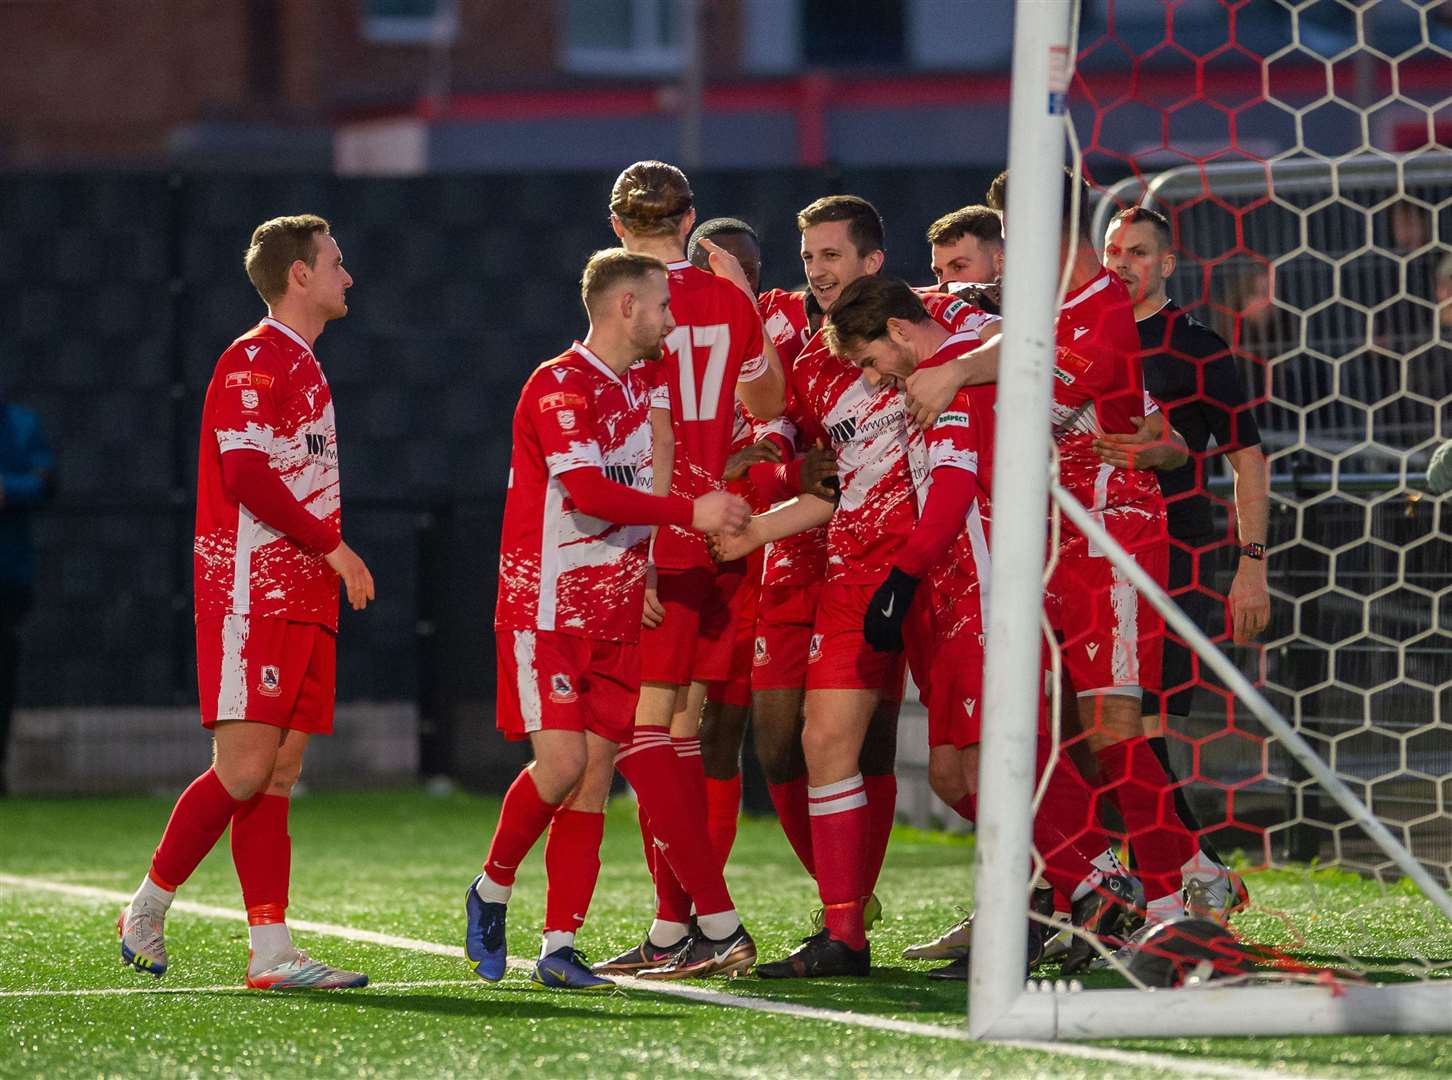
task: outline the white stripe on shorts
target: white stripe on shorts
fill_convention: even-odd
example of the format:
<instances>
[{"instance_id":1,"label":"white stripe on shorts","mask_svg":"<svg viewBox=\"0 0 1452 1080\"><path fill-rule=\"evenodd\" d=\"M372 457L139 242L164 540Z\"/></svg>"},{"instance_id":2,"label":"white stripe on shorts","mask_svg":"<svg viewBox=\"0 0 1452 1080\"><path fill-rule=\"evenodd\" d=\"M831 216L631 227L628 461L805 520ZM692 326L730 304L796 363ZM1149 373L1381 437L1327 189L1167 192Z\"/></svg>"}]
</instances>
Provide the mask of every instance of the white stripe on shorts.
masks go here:
<instances>
[{"instance_id":1,"label":"white stripe on shorts","mask_svg":"<svg viewBox=\"0 0 1452 1080\"><path fill-rule=\"evenodd\" d=\"M542 730L542 706L540 697L538 675L536 669L536 633L532 630L514 630L514 656L516 672L516 688L525 732Z\"/></svg>"}]
</instances>

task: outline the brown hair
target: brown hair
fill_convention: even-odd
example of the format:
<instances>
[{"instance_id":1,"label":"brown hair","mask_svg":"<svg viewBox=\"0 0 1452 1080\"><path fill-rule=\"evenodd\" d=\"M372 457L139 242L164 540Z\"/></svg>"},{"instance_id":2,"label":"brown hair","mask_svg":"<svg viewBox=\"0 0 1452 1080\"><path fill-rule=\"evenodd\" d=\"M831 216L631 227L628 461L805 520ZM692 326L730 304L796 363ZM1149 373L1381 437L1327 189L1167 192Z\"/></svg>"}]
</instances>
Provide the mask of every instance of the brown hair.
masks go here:
<instances>
[{"instance_id":1,"label":"brown hair","mask_svg":"<svg viewBox=\"0 0 1452 1080\"><path fill-rule=\"evenodd\" d=\"M927 241L934 246L955 243L964 237L971 235L984 244L994 244L1001 247L1003 243L1002 220L996 212L987 206L974 204L966 206L942 216L931 224L927 231Z\"/></svg>"},{"instance_id":2,"label":"brown hair","mask_svg":"<svg viewBox=\"0 0 1452 1080\"><path fill-rule=\"evenodd\" d=\"M314 267L317 253L316 235L330 233L329 223L320 216L308 214L277 217L264 222L255 229L244 257L244 266L249 279L263 300L270 305L280 299L287 290L290 269L294 262L301 260L310 268Z\"/></svg>"},{"instance_id":3,"label":"brown hair","mask_svg":"<svg viewBox=\"0 0 1452 1080\"><path fill-rule=\"evenodd\" d=\"M887 321L892 318L921 323L929 318L921 298L903 281L878 275L869 275L857 279L844 288L822 327L823 341L834 354L843 355L843 350L855 344L875 340L888 333Z\"/></svg>"},{"instance_id":4,"label":"brown hair","mask_svg":"<svg viewBox=\"0 0 1452 1080\"><path fill-rule=\"evenodd\" d=\"M817 199L799 212L796 219L799 230L804 231L807 227L828 222L845 221L849 238L861 257L885 248L884 226L880 214L870 202L856 195L834 195Z\"/></svg>"},{"instance_id":5,"label":"brown hair","mask_svg":"<svg viewBox=\"0 0 1452 1080\"><path fill-rule=\"evenodd\" d=\"M596 251L588 261L581 277L581 297L587 311L592 314L603 297L618 284L629 281L640 281L652 272L669 273L666 264L654 256L631 252L619 247Z\"/></svg>"},{"instance_id":6,"label":"brown hair","mask_svg":"<svg viewBox=\"0 0 1452 1080\"><path fill-rule=\"evenodd\" d=\"M1167 218L1157 211L1143 206L1131 206L1114 214L1110 221L1120 221L1126 224L1143 223L1151 225L1161 249L1170 249L1173 243L1171 226Z\"/></svg>"},{"instance_id":7,"label":"brown hair","mask_svg":"<svg viewBox=\"0 0 1452 1080\"><path fill-rule=\"evenodd\" d=\"M640 237L673 235L679 228L683 217L693 206L693 192L685 175L678 167L659 161L647 160L637 162L625 169L615 180L610 197L610 209L629 233Z\"/></svg>"},{"instance_id":8,"label":"brown hair","mask_svg":"<svg viewBox=\"0 0 1452 1080\"><path fill-rule=\"evenodd\" d=\"M1088 238L1089 223L1088 188L1083 180L1075 176L1072 168L1066 167L1064 188L1061 208L1062 214L1061 232L1067 235L1072 227L1071 221L1077 200L1078 219L1077 230L1081 238ZM992 181L986 194L987 205L1006 217L1008 198L1008 173L1006 169Z\"/></svg>"}]
</instances>

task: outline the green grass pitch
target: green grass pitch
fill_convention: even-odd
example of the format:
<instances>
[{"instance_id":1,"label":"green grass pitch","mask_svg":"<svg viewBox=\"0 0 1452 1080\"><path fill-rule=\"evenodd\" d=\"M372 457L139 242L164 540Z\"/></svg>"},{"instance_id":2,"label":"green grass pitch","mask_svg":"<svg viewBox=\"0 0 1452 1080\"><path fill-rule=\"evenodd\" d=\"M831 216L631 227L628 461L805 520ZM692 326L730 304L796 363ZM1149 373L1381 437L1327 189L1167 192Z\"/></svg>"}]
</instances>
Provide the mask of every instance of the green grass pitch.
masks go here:
<instances>
[{"instance_id":1,"label":"green grass pitch","mask_svg":"<svg viewBox=\"0 0 1452 1080\"><path fill-rule=\"evenodd\" d=\"M921 976L929 965L898 960L902 947L943 928L970 894L971 841L899 828L879 890L887 915L873 936L875 972L869 980L777 984L749 977L709 984L723 994L931 1025L942 1037L731 1007L638 990L572 995L538 990L517 970L495 987L476 981L462 959L299 932L297 941L320 959L368 971L374 987L322 995L269 995L240 988L247 947L238 888L224 843L205 861L181 898L238 910L235 920L176 912L167 927L172 968L160 983L120 966L113 923L120 904L15 884L20 876L130 893L142 873L171 805L156 799L0 802L0 887L0 1076L507 1077L857 1077L1258 1075L1440 1077L1452 1072L1452 1037L1401 1037L1149 1040L1091 1044L1099 1059L975 1043L958 1038L966 1006L963 984L934 984ZM453 946L462 943L462 894L484 856L498 800L405 793L313 794L297 801L291 820L295 846L291 916ZM1242 932L1328 962L1352 950L1371 966L1394 972L1408 961L1452 961L1452 930L1411 892L1332 873L1277 871L1249 878L1259 911L1239 921ZM780 956L802 936L815 896L773 820L746 819L727 876L765 958ZM579 945L596 959L638 941L649 916L650 890L629 802L610 810L600 886ZM539 848L522 869L510 915L510 955L534 958L544 899ZM1131 1056L1106 1061L1105 1049Z\"/></svg>"}]
</instances>

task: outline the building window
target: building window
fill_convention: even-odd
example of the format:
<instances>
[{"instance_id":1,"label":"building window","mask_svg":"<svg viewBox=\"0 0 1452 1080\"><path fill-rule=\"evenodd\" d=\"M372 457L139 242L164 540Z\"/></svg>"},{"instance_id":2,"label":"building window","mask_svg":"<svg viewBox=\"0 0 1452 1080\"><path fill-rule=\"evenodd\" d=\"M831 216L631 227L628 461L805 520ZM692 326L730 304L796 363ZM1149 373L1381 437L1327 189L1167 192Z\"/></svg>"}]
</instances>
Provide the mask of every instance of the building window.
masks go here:
<instances>
[{"instance_id":1,"label":"building window","mask_svg":"<svg viewBox=\"0 0 1452 1080\"><path fill-rule=\"evenodd\" d=\"M829 67L898 65L904 62L906 20L903 0L862 0L858 3L845 4L838 0L802 0L802 37L804 58L808 64Z\"/></svg>"},{"instance_id":2,"label":"building window","mask_svg":"<svg viewBox=\"0 0 1452 1080\"><path fill-rule=\"evenodd\" d=\"M564 23L562 66L569 71L584 73L654 75L676 73L682 68L685 57L683 33L682 5L676 0L563 0Z\"/></svg>"},{"instance_id":3,"label":"building window","mask_svg":"<svg viewBox=\"0 0 1452 1080\"><path fill-rule=\"evenodd\" d=\"M457 36L456 0L360 0L363 39L378 44L419 45L435 43L453 44Z\"/></svg>"}]
</instances>

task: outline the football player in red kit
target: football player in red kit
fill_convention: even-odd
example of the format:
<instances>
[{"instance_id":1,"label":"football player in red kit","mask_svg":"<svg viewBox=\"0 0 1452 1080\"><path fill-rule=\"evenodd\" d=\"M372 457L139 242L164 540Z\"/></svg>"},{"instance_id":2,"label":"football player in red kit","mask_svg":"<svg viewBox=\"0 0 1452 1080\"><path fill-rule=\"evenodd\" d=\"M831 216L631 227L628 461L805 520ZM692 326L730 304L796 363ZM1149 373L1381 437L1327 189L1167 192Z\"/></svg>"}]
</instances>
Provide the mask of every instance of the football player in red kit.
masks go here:
<instances>
[{"instance_id":1,"label":"football player in red kit","mask_svg":"<svg viewBox=\"0 0 1452 1080\"><path fill-rule=\"evenodd\" d=\"M287 826L290 798L310 736L332 733L339 579L352 607L361 611L374 596L373 579L361 559L342 541L338 457L332 397L313 347L328 322L347 314L346 291L353 284L327 222L313 214L273 219L256 228L244 260L247 274L268 308L268 316L227 348L218 361L203 405L194 555L197 659L202 723L214 736L214 765L188 787L176 804L145 878L118 922L122 961L159 977L168 969L163 923L176 892L231 824L231 849L246 905L251 949L245 985L261 989L332 989L367 985L367 976L314 961L293 945L286 922L292 848Z\"/></svg>"},{"instance_id":2,"label":"football player in red kit","mask_svg":"<svg viewBox=\"0 0 1452 1080\"><path fill-rule=\"evenodd\" d=\"M496 626L499 669L498 725L511 738L529 738L536 756L507 792L485 866L466 894L466 953L479 976L496 982L505 972L505 912L519 864L548 827L546 919L535 981L556 988L587 989L610 982L591 972L574 945L597 881L603 813L619 747L630 738L640 685L639 612L643 600L650 527L667 525L710 531L739 529L749 511L742 499L725 492L707 490L692 500L679 495L653 495L649 362L657 361L674 326L665 263L651 256L613 249L592 256L582 278L582 298L590 317L590 332L566 352L538 367L526 384L515 413L509 493L505 513ZM755 957L714 866L680 815L664 815L657 828L675 871L693 890L703 915L722 915L736 930L732 949L720 958L721 970L744 970ZM652 789L677 802L686 799L675 771L666 771Z\"/></svg>"}]
</instances>

